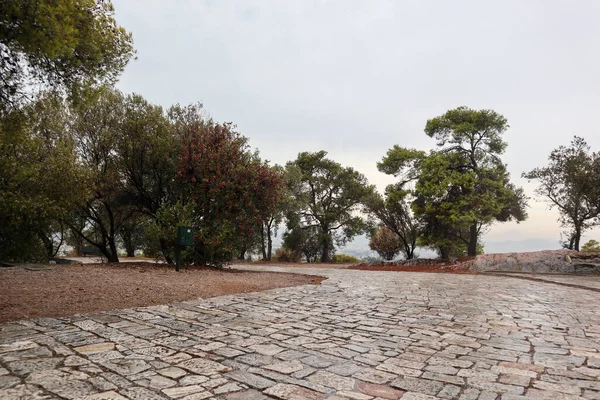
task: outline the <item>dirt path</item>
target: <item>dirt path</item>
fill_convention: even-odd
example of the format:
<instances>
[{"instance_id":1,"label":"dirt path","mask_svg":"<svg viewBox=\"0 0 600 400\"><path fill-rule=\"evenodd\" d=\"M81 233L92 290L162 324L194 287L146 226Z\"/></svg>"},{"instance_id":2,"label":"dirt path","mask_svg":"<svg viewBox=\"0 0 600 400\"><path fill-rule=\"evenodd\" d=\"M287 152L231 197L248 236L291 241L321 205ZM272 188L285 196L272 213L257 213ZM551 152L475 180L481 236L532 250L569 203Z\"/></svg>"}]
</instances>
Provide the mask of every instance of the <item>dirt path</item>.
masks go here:
<instances>
[{"instance_id":1,"label":"dirt path","mask_svg":"<svg viewBox=\"0 0 600 400\"><path fill-rule=\"evenodd\" d=\"M283 273L228 270L218 271L210 269L188 267L177 273L174 269L163 264L141 263L128 263L115 265L88 264L84 265L53 265L51 270L0 269L0 322L41 317L56 317L91 312L160 304L239 293L253 292L276 288L319 283L323 278Z\"/></svg>"}]
</instances>

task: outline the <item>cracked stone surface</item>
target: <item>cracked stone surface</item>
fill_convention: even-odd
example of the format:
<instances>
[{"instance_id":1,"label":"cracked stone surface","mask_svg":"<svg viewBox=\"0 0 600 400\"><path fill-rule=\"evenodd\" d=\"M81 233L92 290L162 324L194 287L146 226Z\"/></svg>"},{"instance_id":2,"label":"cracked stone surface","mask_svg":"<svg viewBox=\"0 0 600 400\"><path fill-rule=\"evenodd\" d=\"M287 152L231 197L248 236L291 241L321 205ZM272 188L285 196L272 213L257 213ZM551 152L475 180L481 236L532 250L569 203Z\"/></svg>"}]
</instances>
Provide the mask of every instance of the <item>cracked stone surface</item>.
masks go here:
<instances>
[{"instance_id":1,"label":"cracked stone surface","mask_svg":"<svg viewBox=\"0 0 600 400\"><path fill-rule=\"evenodd\" d=\"M479 400L492 399L600 399L600 291L503 276L376 272L352 270L246 266L242 268L327 275L328 279L319 286L303 286L165 305L55 318L46 318L0 324L0 399L214 399L225 400L248 399L316 400L449 399ZM584 286L588 277L568 276L569 283Z\"/></svg>"}]
</instances>

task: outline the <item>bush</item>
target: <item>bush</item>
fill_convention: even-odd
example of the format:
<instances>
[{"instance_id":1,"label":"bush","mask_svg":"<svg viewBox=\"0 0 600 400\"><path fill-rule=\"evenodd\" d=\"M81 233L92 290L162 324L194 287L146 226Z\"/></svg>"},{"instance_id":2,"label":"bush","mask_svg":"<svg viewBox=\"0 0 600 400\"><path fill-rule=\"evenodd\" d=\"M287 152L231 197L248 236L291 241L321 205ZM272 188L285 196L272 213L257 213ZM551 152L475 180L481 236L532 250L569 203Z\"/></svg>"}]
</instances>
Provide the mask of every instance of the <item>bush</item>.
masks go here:
<instances>
[{"instance_id":1,"label":"bush","mask_svg":"<svg viewBox=\"0 0 600 400\"><path fill-rule=\"evenodd\" d=\"M402 248L402 244L400 240L400 237L385 226L380 226L370 239L369 245L370 249L376 251L380 257L386 260L393 260L400 252Z\"/></svg>"},{"instance_id":2,"label":"bush","mask_svg":"<svg viewBox=\"0 0 600 400\"><path fill-rule=\"evenodd\" d=\"M597 241L592 239L587 242L582 246L581 251L586 252L600 252L600 243Z\"/></svg>"},{"instance_id":3,"label":"bush","mask_svg":"<svg viewBox=\"0 0 600 400\"><path fill-rule=\"evenodd\" d=\"M361 261L356 257L344 254L336 254L334 257L333 261L336 263L357 263Z\"/></svg>"},{"instance_id":4,"label":"bush","mask_svg":"<svg viewBox=\"0 0 600 400\"><path fill-rule=\"evenodd\" d=\"M301 256L297 253L292 251L292 250L285 248L279 248L275 250L275 252L272 257L272 260L278 262L300 262Z\"/></svg>"}]
</instances>

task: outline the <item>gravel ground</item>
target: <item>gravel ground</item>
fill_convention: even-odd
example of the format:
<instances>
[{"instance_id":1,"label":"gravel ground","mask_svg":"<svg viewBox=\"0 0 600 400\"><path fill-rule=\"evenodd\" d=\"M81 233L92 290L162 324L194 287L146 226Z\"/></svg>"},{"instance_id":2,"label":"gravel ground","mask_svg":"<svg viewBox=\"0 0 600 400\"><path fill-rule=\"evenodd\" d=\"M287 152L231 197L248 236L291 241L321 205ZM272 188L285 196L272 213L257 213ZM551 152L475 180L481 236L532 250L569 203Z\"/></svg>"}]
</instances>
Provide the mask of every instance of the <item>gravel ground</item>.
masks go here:
<instances>
[{"instance_id":1,"label":"gravel ground","mask_svg":"<svg viewBox=\"0 0 600 400\"><path fill-rule=\"evenodd\" d=\"M226 269L221 271L200 267L187 267L178 273L174 269L163 264L145 263L109 264L94 264L52 265L50 270L27 270L20 268L0 268L0 322L34 318L66 316L75 314L161 304L239 293L253 292L276 288L320 283L324 278L320 277L284 273L243 271Z\"/></svg>"}]
</instances>

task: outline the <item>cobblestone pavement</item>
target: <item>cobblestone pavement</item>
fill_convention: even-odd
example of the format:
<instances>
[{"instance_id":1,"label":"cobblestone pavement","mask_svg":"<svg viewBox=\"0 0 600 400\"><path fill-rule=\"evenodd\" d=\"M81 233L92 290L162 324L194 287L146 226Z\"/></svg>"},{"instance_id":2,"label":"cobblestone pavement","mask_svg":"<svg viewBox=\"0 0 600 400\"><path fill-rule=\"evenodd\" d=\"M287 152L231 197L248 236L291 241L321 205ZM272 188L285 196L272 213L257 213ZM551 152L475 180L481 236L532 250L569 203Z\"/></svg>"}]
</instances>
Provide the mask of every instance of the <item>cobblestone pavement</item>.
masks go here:
<instances>
[{"instance_id":1,"label":"cobblestone pavement","mask_svg":"<svg viewBox=\"0 0 600 400\"><path fill-rule=\"evenodd\" d=\"M587 288L598 291L600 291L600 276L594 275L579 276L575 275L553 274L543 274L521 273L494 272L492 274L510 276L525 279L533 279L561 284Z\"/></svg>"},{"instance_id":2,"label":"cobblestone pavement","mask_svg":"<svg viewBox=\"0 0 600 400\"><path fill-rule=\"evenodd\" d=\"M409 400L443 398L454 399L600 399L600 292L501 276L406 273L300 269L304 272L330 276L321 286L303 286L166 305L66 317L31 320L0 325L0 399L208 399L355 399L398 399Z\"/></svg>"}]
</instances>

